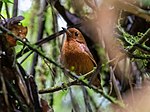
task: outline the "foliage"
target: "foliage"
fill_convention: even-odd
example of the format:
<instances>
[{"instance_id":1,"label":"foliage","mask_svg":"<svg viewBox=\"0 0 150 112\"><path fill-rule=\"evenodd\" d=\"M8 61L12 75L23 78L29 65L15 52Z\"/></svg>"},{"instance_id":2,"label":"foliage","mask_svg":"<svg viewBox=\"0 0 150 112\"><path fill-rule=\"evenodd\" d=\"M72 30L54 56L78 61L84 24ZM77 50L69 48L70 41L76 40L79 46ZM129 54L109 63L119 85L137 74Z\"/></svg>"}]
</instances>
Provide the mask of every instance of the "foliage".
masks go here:
<instances>
[{"instance_id":1,"label":"foliage","mask_svg":"<svg viewBox=\"0 0 150 112\"><path fill-rule=\"evenodd\" d=\"M1 0L2 2L7 3L12 3L13 4L12 0Z\"/></svg>"},{"instance_id":2,"label":"foliage","mask_svg":"<svg viewBox=\"0 0 150 112\"><path fill-rule=\"evenodd\" d=\"M6 40L6 44L1 40L6 48L10 49L15 52L11 52L12 56L10 58L14 61L15 65L14 67L17 73L20 73L25 82L25 87L29 88L26 92L27 96L21 93L27 89L21 88L24 84L20 86L14 85L4 77L4 82L12 87L10 96L20 96L13 99L14 102L15 108L24 109L30 109L26 107L23 107L22 102L27 106L27 104L21 100L22 96L27 100L30 96L31 109L36 111L36 107L38 107L39 111L45 111L40 109L47 109L51 111L61 112L82 111L80 112L100 111L104 111L104 112L116 110L122 110L126 111L128 103L122 95L127 95L126 91L131 89L131 95L134 89L141 87L143 83L141 79L144 77L145 71L149 74L150 48L147 44L149 38L150 30L146 29L142 32L138 31L134 31L135 35L126 30L129 24L126 22L128 18L134 16L135 12L134 8L138 8L139 17L142 17L145 21L148 18L145 12L134 4L134 5L124 1L111 2L105 1L101 4L100 1L81 0L81 2L74 2L70 0L66 1L62 0L53 1L43 0L32 1L32 6L26 11L21 11L17 8L18 15L22 15L25 19L16 23L20 26L24 28L22 29L28 28L28 33L25 39L20 37L20 30L13 30L14 26L13 25L14 17L10 18L10 22L8 21L4 24L2 24L10 14L11 12L9 8L2 5L1 17L2 17L0 26L1 34ZM69 27L76 27L82 31L88 46L92 53L98 65L95 69L89 73L78 76L74 73L68 70L66 70L60 62L60 57L62 44L65 39L63 33L66 32L59 27L66 21ZM101 80L99 88L90 84L86 77L90 74L91 72L93 77L98 74ZM113 19L120 20L118 17L117 12L120 7L115 5L118 3L123 6L119 13L120 14L124 15L123 22L117 24ZM9 0L1 0L6 4L14 7L11 9L15 9L16 2L13 2ZM42 99L48 102L48 106L38 105L43 103L38 99ZM13 40L17 41L17 47L15 42L12 47L10 44ZM109 17L109 15L115 15L109 19L113 21L106 21ZM0 83L3 84L2 75L0 75ZM146 0L142 4L149 3ZM8 37L12 37L11 38L9 43ZM0 51L3 50L1 46L0 44ZM107 15L108 17L104 19L105 15ZM14 90L18 87L20 90ZM6 97L4 101L8 102ZM9 25L13 26L12 30ZM105 22L109 24L103 25ZM114 23L117 28L114 28ZM116 32L117 35L112 34ZM132 21L136 20L139 19L133 19ZM114 104L117 108L113 107ZM118 9L114 8L112 7L117 7ZM3 11L5 7L6 11ZM103 14L106 10L106 14ZM7 63L7 60L3 61ZM118 46L120 47L118 51ZM12 61L11 65L13 65ZM0 71L0 73L4 73Z\"/></svg>"}]
</instances>

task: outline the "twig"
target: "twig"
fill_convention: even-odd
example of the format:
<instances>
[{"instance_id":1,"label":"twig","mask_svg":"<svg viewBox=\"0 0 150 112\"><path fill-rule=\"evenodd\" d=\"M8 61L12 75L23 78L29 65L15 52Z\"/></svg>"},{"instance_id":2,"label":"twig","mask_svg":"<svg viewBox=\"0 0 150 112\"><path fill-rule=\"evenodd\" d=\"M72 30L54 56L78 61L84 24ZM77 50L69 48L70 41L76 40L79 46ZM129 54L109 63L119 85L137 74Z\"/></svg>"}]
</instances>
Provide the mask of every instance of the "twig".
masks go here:
<instances>
[{"instance_id":1,"label":"twig","mask_svg":"<svg viewBox=\"0 0 150 112\"><path fill-rule=\"evenodd\" d=\"M96 69L93 73L90 78L89 83L90 85L93 81L93 80L97 78L97 74L98 76L102 67L100 63L99 63Z\"/></svg>"},{"instance_id":2,"label":"twig","mask_svg":"<svg viewBox=\"0 0 150 112\"><path fill-rule=\"evenodd\" d=\"M58 32L51 35L40 40L33 45L35 45L39 46L46 43L51 40L59 36L65 32L66 31L62 30ZM29 48L25 48L23 53L21 52L18 53L16 57L16 58L20 58L21 56L31 50Z\"/></svg>"},{"instance_id":3,"label":"twig","mask_svg":"<svg viewBox=\"0 0 150 112\"><path fill-rule=\"evenodd\" d=\"M21 65L22 64L17 63L18 70L19 70L22 76L24 81L25 81L25 84L27 88L27 92L29 95L30 100L32 103L33 104L34 104L32 95L31 86L29 85L31 85L29 81L29 77L28 79L29 76Z\"/></svg>"},{"instance_id":4,"label":"twig","mask_svg":"<svg viewBox=\"0 0 150 112\"><path fill-rule=\"evenodd\" d=\"M150 48L146 46L141 45L149 38L150 32L150 27L139 40L132 45L130 49L127 50L128 53L125 54L131 54L128 56L132 56L134 51L137 49L141 50L142 52L147 53L149 54L150 52ZM131 35L127 33L128 32L124 31L124 29L119 26L118 25L118 30L119 28L120 32L124 34L125 33L126 33L129 35ZM131 44L125 40L123 41L127 42L130 46ZM145 58L142 56L141 56L141 57ZM123 36L122 38L124 38ZM146 59L146 56L145 57Z\"/></svg>"},{"instance_id":5,"label":"twig","mask_svg":"<svg viewBox=\"0 0 150 112\"><path fill-rule=\"evenodd\" d=\"M150 27L145 33L143 36L144 37L142 37L135 43L132 48L129 49L131 50L127 50L131 53L135 51L135 47L134 46L140 44L141 44L146 41L149 37L150 33Z\"/></svg>"},{"instance_id":6,"label":"twig","mask_svg":"<svg viewBox=\"0 0 150 112\"><path fill-rule=\"evenodd\" d=\"M77 80L72 81L67 83L64 83L60 86L54 87L48 88L50 89L39 90L39 94L51 93L61 90L66 89L66 88L71 86L74 85L79 85Z\"/></svg>"},{"instance_id":7,"label":"twig","mask_svg":"<svg viewBox=\"0 0 150 112\"><path fill-rule=\"evenodd\" d=\"M76 77L74 78L78 79L70 83L65 84L65 85L70 86L74 85L78 85L76 81L80 82L84 85L90 88L91 89L92 89L96 92L101 94L107 99L111 102L120 106L120 107L124 107L124 104L116 100L110 96L106 94L105 93L105 92L100 89L99 89L92 85L90 85L84 81ZM61 88L67 88L63 86L59 86L61 87L56 87L44 90L40 90L39 93L41 94L46 93L58 91L63 89Z\"/></svg>"},{"instance_id":8,"label":"twig","mask_svg":"<svg viewBox=\"0 0 150 112\"><path fill-rule=\"evenodd\" d=\"M89 95L87 89L83 86L81 86L82 88L84 99L85 105L85 109L86 107L87 112L92 112L92 109L90 103Z\"/></svg>"},{"instance_id":9,"label":"twig","mask_svg":"<svg viewBox=\"0 0 150 112\"><path fill-rule=\"evenodd\" d=\"M20 61L20 65L21 64L34 52L32 50L25 58Z\"/></svg>"},{"instance_id":10,"label":"twig","mask_svg":"<svg viewBox=\"0 0 150 112\"><path fill-rule=\"evenodd\" d=\"M31 88L32 94L34 101L34 107L36 112L41 112L41 108L38 95L37 85L36 84L33 77L30 75L29 80Z\"/></svg>"},{"instance_id":11,"label":"twig","mask_svg":"<svg viewBox=\"0 0 150 112\"><path fill-rule=\"evenodd\" d=\"M129 57L136 59L150 59L150 55L142 56L136 55L129 52L126 52L126 55L127 53Z\"/></svg>"},{"instance_id":12,"label":"twig","mask_svg":"<svg viewBox=\"0 0 150 112\"><path fill-rule=\"evenodd\" d=\"M135 51L137 49L141 51L143 53L148 55L149 53L150 55L150 48L144 45L140 44L134 44ZM132 53L132 52L131 51L131 53Z\"/></svg>"},{"instance_id":13,"label":"twig","mask_svg":"<svg viewBox=\"0 0 150 112\"><path fill-rule=\"evenodd\" d=\"M116 94L118 99L122 102L123 102L120 91L116 82L117 82L117 81L114 74L114 70L111 66L110 69L110 70L112 78L112 83Z\"/></svg>"},{"instance_id":14,"label":"twig","mask_svg":"<svg viewBox=\"0 0 150 112\"><path fill-rule=\"evenodd\" d=\"M96 112L100 112L102 111L98 111L99 106L98 108L97 103L94 98L95 96L89 93L89 91L87 91L89 96L89 100L90 100L92 104L92 108L93 106Z\"/></svg>"},{"instance_id":15,"label":"twig","mask_svg":"<svg viewBox=\"0 0 150 112\"><path fill-rule=\"evenodd\" d=\"M7 18L11 18L10 17L8 5L5 1L5 5Z\"/></svg>"},{"instance_id":16,"label":"twig","mask_svg":"<svg viewBox=\"0 0 150 112\"><path fill-rule=\"evenodd\" d=\"M77 102L75 97L72 92L72 89L70 87L69 90L71 101L73 108L73 112L80 112L80 108L78 102Z\"/></svg>"}]
</instances>

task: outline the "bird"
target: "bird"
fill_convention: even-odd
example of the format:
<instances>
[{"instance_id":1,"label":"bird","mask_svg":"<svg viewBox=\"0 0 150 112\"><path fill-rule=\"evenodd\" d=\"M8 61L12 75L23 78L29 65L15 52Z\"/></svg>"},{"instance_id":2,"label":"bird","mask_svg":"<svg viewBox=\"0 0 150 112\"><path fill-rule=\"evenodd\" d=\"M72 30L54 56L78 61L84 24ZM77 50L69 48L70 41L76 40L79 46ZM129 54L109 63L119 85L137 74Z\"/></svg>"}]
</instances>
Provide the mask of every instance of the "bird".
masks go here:
<instances>
[{"instance_id":1,"label":"bird","mask_svg":"<svg viewBox=\"0 0 150 112\"><path fill-rule=\"evenodd\" d=\"M69 69L69 70L74 72L78 75L83 75L93 70L94 67L97 67L97 64L94 59L92 54L87 46L86 42L83 35L82 34L78 29L74 28L69 28L67 29L63 28L64 31L65 29L66 34L66 38L63 43L61 50L61 62L64 66L65 68ZM98 86L99 84L99 79L95 78L97 79L93 79L91 84ZM90 79L89 77L88 79Z\"/></svg>"}]
</instances>

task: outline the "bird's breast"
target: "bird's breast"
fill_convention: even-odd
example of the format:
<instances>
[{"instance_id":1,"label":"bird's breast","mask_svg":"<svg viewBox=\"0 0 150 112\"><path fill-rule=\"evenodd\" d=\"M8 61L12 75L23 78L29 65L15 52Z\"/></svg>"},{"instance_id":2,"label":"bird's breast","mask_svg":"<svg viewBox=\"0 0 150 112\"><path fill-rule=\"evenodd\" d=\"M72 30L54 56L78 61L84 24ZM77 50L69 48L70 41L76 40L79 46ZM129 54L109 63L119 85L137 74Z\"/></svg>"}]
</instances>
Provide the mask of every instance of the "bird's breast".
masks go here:
<instances>
[{"instance_id":1,"label":"bird's breast","mask_svg":"<svg viewBox=\"0 0 150 112\"><path fill-rule=\"evenodd\" d=\"M93 62L92 61L89 56L84 49L84 47L88 47L86 45L79 43L75 41L69 41L71 42L66 42L63 44L61 56L62 60L61 58L63 65L64 63L65 67L75 72L77 73L75 74L84 74L92 70L94 66Z\"/></svg>"}]
</instances>

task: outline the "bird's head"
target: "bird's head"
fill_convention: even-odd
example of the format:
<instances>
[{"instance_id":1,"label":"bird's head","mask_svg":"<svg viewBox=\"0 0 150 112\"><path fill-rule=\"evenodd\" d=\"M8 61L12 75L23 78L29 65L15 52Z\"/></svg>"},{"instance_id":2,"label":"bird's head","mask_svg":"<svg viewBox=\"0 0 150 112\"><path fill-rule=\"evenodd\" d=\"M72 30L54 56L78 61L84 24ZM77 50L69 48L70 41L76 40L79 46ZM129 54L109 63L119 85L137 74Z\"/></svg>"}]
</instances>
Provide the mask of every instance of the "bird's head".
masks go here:
<instances>
[{"instance_id":1,"label":"bird's head","mask_svg":"<svg viewBox=\"0 0 150 112\"><path fill-rule=\"evenodd\" d=\"M68 41L72 40L76 40L77 42L86 44L85 40L82 34L78 29L74 28L69 28L67 29L63 28L63 30L65 30L67 38Z\"/></svg>"}]
</instances>

